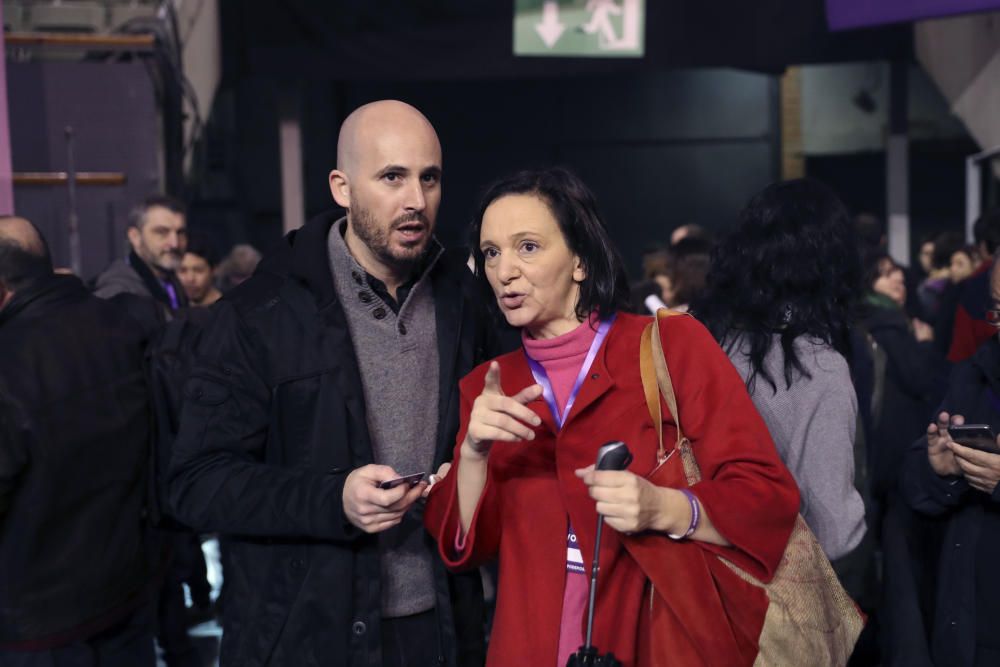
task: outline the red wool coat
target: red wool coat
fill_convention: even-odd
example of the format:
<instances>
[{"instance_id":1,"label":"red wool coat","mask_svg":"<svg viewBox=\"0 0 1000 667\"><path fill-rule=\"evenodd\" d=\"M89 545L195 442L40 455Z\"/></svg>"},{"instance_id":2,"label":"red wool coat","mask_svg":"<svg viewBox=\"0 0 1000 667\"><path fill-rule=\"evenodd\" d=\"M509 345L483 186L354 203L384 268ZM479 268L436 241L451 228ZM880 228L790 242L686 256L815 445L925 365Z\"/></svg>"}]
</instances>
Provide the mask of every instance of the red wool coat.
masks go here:
<instances>
[{"instance_id":1,"label":"red wool coat","mask_svg":"<svg viewBox=\"0 0 1000 667\"><path fill-rule=\"evenodd\" d=\"M712 554L720 554L763 580L771 579L779 562L799 508L798 487L778 456L767 429L753 405L738 374L707 330L692 317L673 317L661 322L661 333L684 428L701 469L703 481L691 488L718 530L734 545L726 548L688 540L676 542L661 534L626 536L608 527L603 532L593 643L603 652L612 651L627 666L752 665L767 604L766 594L736 578ZM487 482L462 552L455 553L455 539L460 523L456 486L460 447L456 445L454 469L429 494L424 520L449 568L472 568L499 556L500 571L496 613L487 666L526 665L552 667L556 662L566 567L567 521L575 528L589 578L596 531L595 503L573 471L593 463L600 446L611 440L625 440L635 457L628 470L645 477L655 468L657 440L640 381L639 338L650 318L620 313L602 345L563 428L558 430L543 398L528 404L542 419L533 441L495 444L490 455ZM534 382L522 349L499 358L503 390L510 396ZM481 365L461 381L462 421L457 443L464 439L473 400L481 393L488 364ZM649 479L662 486L686 487L680 457L675 455ZM652 620L647 576L666 600ZM664 440L670 449L677 431L663 404ZM728 596L720 598L715 581L725 581ZM644 571L629 552L639 554Z\"/></svg>"}]
</instances>

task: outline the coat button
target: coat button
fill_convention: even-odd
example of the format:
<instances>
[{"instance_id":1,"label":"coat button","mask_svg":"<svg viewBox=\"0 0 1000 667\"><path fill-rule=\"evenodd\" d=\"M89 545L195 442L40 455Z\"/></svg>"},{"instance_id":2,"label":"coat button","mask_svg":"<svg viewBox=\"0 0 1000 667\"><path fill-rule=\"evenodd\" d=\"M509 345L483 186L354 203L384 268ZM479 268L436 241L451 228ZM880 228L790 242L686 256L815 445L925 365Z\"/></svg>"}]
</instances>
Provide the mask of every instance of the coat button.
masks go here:
<instances>
[{"instance_id":1,"label":"coat button","mask_svg":"<svg viewBox=\"0 0 1000 667\"><path fill-rule=\"evenodd\" d=\"M358 294L360 300L364 303L369 303L373 300L373 296L369 293L361 290Z\"/></svg>"},{"instance_id":2,"label":"coat button","mask_svg":"<svg viewBox=\"0 0 1000 667\"><path fill-rule=\"evenodd\" d=\"M373 312L374 319L380 320L384 319L387 315L385 309L381 307L377 307Z\"/></svg>"},{"instance_id":3,"label":"coat button","mask_svg":"<svg viewBox=\"0 0 1000 667\"><path fill-rule=\"evenodd\" d=\"M400 322L398 326L398 330L400 334L405 336L407 333L407 329L404 323Z\"/></svg>"},{"instance_id":4,"label":"coat button","mask_svg":"<svg viewBox=\"0 0 1000 667\"><path fill-rule=\"evenodd\" d=\"M352 273L352 277L356 283L360 285L361 284L363 283L363 279L362 275L358 272L357 271L353 271Z\"/></svg>"},{"instance_id":5,"label":"coat button","mask_svg":"<svg viewBox=\"0 0 1000 667\"><path fill-rule=\"evenodd\" d=\"M304 562L300 559L293 559L290 565L292 570L296 572L301 571L304 567Z\"/></svg>"},{"instance_id":6,"label":"coat button","mask_svg":"<svg viewBox=\"0 0 1000 667\"><path fill-rule=\"evenodd\" d=\"M591 379L596 380L600 377L598 373L595 373L591 375Z\"/></svg>"},{"instance_id":7,"label":"coat button","mask_svg":"<svg viewBox=\"0 0 1000 667\"><path fill-rule=\"evenodd\" d=\"M360 636L364 635L367 629L366 624L361 621L355 621L352 625L352 631L355 636Z\"/></svg>"},{"instance_id":8,"label":"coat button","mask_svg":"<svg viewBox=\"0 0 1000 667\"><path fill-rule=\"evenodd\" d=\"M961 543L960 542L956 542L954 546L956 547L954 548L959 548L961 547Z\"/></svg>"}]
</instances>

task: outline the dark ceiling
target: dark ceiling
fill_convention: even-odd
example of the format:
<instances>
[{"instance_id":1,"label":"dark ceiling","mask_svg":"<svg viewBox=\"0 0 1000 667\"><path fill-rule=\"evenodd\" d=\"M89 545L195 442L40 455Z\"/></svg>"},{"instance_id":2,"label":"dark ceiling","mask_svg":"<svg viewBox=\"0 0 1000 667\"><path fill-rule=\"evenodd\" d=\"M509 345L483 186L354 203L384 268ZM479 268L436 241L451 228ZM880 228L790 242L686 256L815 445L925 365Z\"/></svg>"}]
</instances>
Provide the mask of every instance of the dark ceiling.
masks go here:
<instances>
[{"instance_id":1,"label":"dark ceiling","mask_svg":"<svg viewBox=\"0 0 1000 667\"><path fill-rule=\"evenodd\" d=\"M459 80L505 78L533 78L574 74L696 67L730 67L776 73L791 64L869 60L911 59L912 55L911 26L907 25L833 33L828 30L823 0L647 0L646 57L633 59L533 58L515 57L512 52L513 0L340 0L321 2L310 0L243 0L222 4L227 76L263 75L279 78L319 78L339 80Z\"/></svg>"}]
</instances>

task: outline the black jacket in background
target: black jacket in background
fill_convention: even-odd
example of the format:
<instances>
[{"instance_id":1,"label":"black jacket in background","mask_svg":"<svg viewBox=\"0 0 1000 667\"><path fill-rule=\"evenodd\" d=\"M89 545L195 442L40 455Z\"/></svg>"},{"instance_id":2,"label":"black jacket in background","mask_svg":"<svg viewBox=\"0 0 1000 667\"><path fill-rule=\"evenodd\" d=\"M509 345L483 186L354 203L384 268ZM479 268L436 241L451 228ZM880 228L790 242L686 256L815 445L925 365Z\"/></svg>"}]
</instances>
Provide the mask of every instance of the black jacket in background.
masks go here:
<instances>
[{"instance_id":1,"label":"black jacket in background","mask_svg":"<svg viewBox=\"0 0 1000 667\"><path fill-rule=\"evenodd\" d=\"M1000 654L1000 557L1000 487L991 495L972 489L962 477L940 477L933 471L928 460L926 438L921 438L913 444L906 457L901 489L908 504L920 513L947 521L937 580L937 602L932 635L932 653L934 664L962 667L984 664L998 664L995 660ZM995 433L1000 432L1000 344L995 337L984 344L973 357L957 365L946 395L938 410L963 415L967 424L980 423L991 425ZM993 660L984 654L990 650Z\"/></svg>"},{"instance_id":2,"label":"black jacket in background","mask_svg":"<svg viewBox=\"0 0 1000 667\"><path fill-rule=\"evenodd\" d=\"M925 432L932 407L940 400L942 383L938 375L932 342L921 343L915 339L904 311L896 306L885 307L870 305L863 323L874 341L885 353L886 360L884 373L875 379L875 386L879 387L871 415L872 435L869 445L870 471L873 498L879 503L896 486L902 459L913 440Z\"/></svg>"},{"instance_id":3,"label":"black jacket in background","mask_svg":"<svg viewBox=\"0 0 1000 667\"><path fill-rule=\"evenodd\" d=\"M170 495L177 518L199 530L220 532L226 539L227 559L221 661L226 666L253 667L264 665L381 667L380 563L376 536L365 534L347 521L342 504L344 481L351 470L374 462L360 374L344 311L338 300L329 264L327 238L335 217L326 214L288 236L288 245L261 263L253 277L216 304L214 321L199 341L199 360L184 390L180 429L170 469ZM478 363L499 353L474 301L472 277L466 266L466 252L445 252L430 273L434 295L440 364L439 425L433 469L450 458L459 423L458 380ZM477 573L450 578L439 561L435 570L442 665L482 664L482 592Z\"/></svg>"},{"instance_id":4,"label":"black jacket in background","mask_svg":"<svg viewBox=\"0 0 1000 667\"><path fill-rule=\"evenodd\" d=\"M143 526L150 417L143 373L143 334L124 310L91 295L75 277L53 276L31 290L21 291L0 315L0 645L60 637L91 636L114 622L116 609L126 613L149 577Z\"/></svg>"}]
</instances>

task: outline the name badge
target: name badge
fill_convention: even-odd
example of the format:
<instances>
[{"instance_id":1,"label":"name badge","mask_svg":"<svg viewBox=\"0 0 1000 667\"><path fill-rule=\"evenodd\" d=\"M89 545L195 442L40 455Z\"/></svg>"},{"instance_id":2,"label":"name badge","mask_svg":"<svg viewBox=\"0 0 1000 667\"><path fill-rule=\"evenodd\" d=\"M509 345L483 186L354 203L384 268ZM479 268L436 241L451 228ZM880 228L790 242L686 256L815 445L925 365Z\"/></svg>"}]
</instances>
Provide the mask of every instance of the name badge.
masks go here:
<instances>
[{"instance_id":1,"label":"name badge","mask_svg":"<svg viewBox=\"0 0 1000 667\"><path fill-rule=\"evenodd\" d=\"M577 538L571 526L567 536L567 572L581 574L585 574L582 555Z\"/></svg>"}]
</instances>

